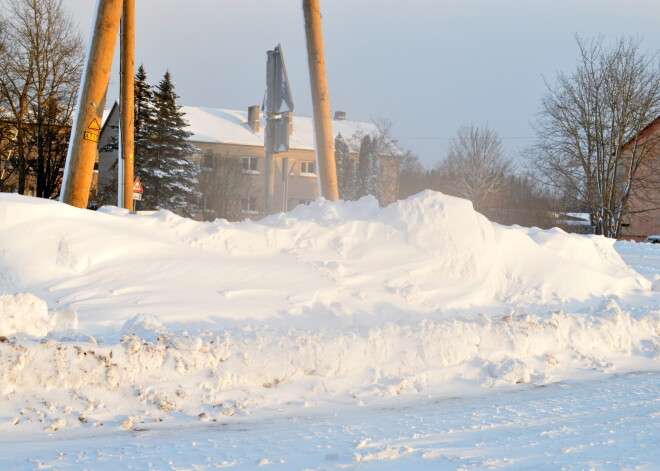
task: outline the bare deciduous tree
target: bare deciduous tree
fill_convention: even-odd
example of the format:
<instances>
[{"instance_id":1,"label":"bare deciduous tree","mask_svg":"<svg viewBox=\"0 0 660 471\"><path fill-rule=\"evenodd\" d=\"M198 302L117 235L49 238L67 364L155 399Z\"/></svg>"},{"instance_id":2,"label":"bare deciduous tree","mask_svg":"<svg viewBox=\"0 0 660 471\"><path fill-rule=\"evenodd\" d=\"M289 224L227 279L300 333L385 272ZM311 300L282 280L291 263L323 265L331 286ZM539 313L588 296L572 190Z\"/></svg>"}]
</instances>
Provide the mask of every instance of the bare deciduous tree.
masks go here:
<instances>
[{"instance_id":1,"label":"bare deciduous tree","mask_svg":"<svg viewBox=\"0 0 660 471\"><path fill-rule=\"evenodd\" d=\"M603 38L585 41L578 37L579 58L576 70L572 74L559 73L554 84L548 86L535 127L538 139L532 153L532 164L546 182L564 195L575 199L588 207L597 233L610 237L617 237L621 228L622 219L628 209L628 200L633 191L639 192L660 184L660 177L637 179L638 170L644 166L655 143L648 139L638 141L637 137L647 124L660 114L660 64L658 53L649 55L640 50L641 40L621 38L610 46L604 44Z\"/></svg>"},{"instance_id":2,"label":"bare deciduous tree","mask_svg":"<svg viewBox=\"0 0 660 471\"><path fill-rule=\"evenodd\" d=\"M398 199L403 199L429 188L426 176L428 173L420 161L418 156L409 151L401 156L399 168L399 172Z\"/></svg>"},{"instance_id":3,"label":"bare deciduous tree","mask_svg":"<svg viewBox=\"0 0 660 471\"><path fill-rule=\"evenodd\" d=\"M468 199L472 202L476 210L481 212L493 206L502 195L506 187L507 176L512 173L512 166L510 161L504 157L501 140L497 134L487 127L480 128L473 125L468 125L460 128L456 137L451 140L449 146L446 157L436 168L436 173L440 174L448 183L448 188L452 194Z\"/></svg>"},{"instance_id":4,"label":"bare deciduous tree","mask_svg":"<svg viewBox=\"0 0 660 471\"><path fill-rule=\"evenodd\" d=\"M28 174L32 173L36 180L36 192L38 196L47 197L54 196L58 182L53 186L53 178L58 179L60 170L67 150L51 139L61 140L60 131L69 126L83 61L83 41L70 15L66 13L61 0L5 0L2 12L5 18L5 26L0 49L0 104L7 110L16 129L15 147L12 162L18 176L18 192L25 193Z\"/></svg>"}]
</instances>

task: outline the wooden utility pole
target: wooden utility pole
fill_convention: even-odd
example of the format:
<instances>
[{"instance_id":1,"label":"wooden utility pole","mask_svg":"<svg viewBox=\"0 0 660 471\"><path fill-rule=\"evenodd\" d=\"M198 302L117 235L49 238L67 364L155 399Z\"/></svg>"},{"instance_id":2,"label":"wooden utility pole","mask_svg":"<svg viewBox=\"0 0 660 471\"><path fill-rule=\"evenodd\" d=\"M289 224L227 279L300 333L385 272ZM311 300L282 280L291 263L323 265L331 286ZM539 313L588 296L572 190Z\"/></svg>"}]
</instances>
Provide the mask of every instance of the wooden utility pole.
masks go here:
<instances>
[{"instance_id":1,"label":"wooden utility pole","mask_svg":"<svg viewBox=\"0 0 660 471\"><path fill-rule=\"evenodd\" d=\"M321 16L319 0L303 0L303 5L307 43L308 59L312 94L317 158L319 166L319 174L322 195L325 199L333 201L339 199L334 150L334 144L326 70L324 54Z\"/></svg>"},{"instance_id":2,"label":"wooden utility pole","mask_svg":"<svg viewBox=\"0 0 660 471\"><path fill-rule=\"evenodd\" d=\"M72 129L65 171L62 186L61 201L80 208L87 207L94 166L98 150L98 143L102 114L101 106L110 76L115 45L121 18L123 0L99 0L93 33L85 67L78 103L76 118Z\"/></svg>"},{"instance_id":3,"label":"wooden utility pole","mask_svg":"<svg viewBox=\"0 0 660 471\"><path fill-rule=\"evenodd\" d=\"M134 173L134 57L135 35L135 0L124 0L121 24L120 51L121 56L120 65L120 119L121 141L121 157L123 176L122 184L123 202L123 207L130 211L134 209L133 191Z\"/></svg>"}]
</instances>

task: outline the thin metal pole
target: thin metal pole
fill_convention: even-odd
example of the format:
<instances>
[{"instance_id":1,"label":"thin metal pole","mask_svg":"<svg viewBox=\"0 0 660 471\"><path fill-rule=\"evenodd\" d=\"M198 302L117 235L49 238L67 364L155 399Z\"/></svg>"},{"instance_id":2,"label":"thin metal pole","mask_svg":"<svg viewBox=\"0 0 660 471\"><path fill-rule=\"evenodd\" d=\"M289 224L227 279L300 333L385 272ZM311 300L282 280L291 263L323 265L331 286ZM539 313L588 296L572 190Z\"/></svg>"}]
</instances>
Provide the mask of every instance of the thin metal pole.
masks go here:
<instances>
[{"instance_id":1,"label":"thin metal pole","mask_svg":"<svg viewBox=\"0 0 660 471\"><path fill-rule=\"evenodd\" d=\"M289 158L285 156L282 160L281 171L282 169L282 185L283 189L282 194L282 212L288 212L288 187L289 165Z\"/></svg>"},{"instance_id":2,"label":"thin metal pole","mask_svg":"<svg viewBox=\"0 0 660 471\"><path fill-rule=\"evenodd\" d=\"M134 171L134 74L135 20L135 0L124 0L121 26L120 51L121 55L120 68L120 109L121 153L123 176L123 207L130 211L134 209L133 193Z\"/></svg>"},{"instance_id":3,"label":"thin metal pole","mask_svg":"<svg viewBox=\"0 0 660 471\"><path fill-rule=\"evenodd\" d=\"M82 80L75 121L72 129L60 201L81 208L87 207L93 174L94 165L98 151L98 143L102 113L101 105L109 81L115 45L120 23L123 0L99 0L91 41Z\"/></svg>"},{"instance_id":4,"label":"thin metal pole","mask_svg":"<svg viewBox=\"0 0 660 471\"><path fill-rule=\"evenodd\" d=\"M334 201L339 199L334 151L334 143L330 110L330 105L324 51L320 8L318 0L303 0L308 57L312 96L317 156L319 167L319 175L322 195L325 199Z\"/></svg>"},{"instance_id":5,"label":"thin metal pole","mask_svg":"<svg viewBox=\"0 0 660 471\"><path fill-rule=\"evenodd\" d=\"M274 211L274 190L275 178L274 174L275 168L274 149L274 141L275 135L273 131L273 123L274 116L269 115L268 105L264 111L266 115L266 126L264 140L265 155L264 164L264 215L271 215ZM267 87L269 93L274 93L275 85L275 61L272 56L275 51L268 51L269 59L267 63L268 68L267 73L268 80Z\"/></svg>"}]
</instances>

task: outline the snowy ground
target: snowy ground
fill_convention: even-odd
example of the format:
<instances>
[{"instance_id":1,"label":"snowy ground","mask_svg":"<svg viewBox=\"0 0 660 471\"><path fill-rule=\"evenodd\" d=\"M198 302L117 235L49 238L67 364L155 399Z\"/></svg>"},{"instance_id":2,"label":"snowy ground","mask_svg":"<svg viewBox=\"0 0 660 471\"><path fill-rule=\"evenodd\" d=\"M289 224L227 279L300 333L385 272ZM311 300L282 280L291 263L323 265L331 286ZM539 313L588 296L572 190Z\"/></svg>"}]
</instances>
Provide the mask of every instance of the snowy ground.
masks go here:
<instances>
[{"instance_id":1,"label":"snowy ground","mask_svg":"<svg viewBox=\"0 0 660 471\"><path fill-rule=\"evenodd\" d=\"M605 239L491 224L464 201L428 191L382 210L369 199L354 203L318 203L255 223L197 223L163 212L150 216L131 216L115 208L93 213L46 201L0 194L0 469L301 469L643 469L658 469L660 358L660 246L612 242Z\"/></svg>"},{"instance_id":2,"label":"snowy ground","mask_svg":"<svg viewBox=\"0 0 660 471\"><path fill-rule=\"evenodd\" d=\"M418 470L485 470L496 469L519 470L656 470L660 461L658 434L660 377L657 372L616 375L584 382L556 383L541 387L529 386L512 391L465 398L418 398L414 402L394 401L362 408L325 408L309 413L283 413L230 423L195 425L185 420L164 426L148 426L130 431L82 432L46 437L8 435L0 448L0 460L8 466L2 469L176 470L249 469L314 470L357 469Z\"/></svg>"}]
</instances>

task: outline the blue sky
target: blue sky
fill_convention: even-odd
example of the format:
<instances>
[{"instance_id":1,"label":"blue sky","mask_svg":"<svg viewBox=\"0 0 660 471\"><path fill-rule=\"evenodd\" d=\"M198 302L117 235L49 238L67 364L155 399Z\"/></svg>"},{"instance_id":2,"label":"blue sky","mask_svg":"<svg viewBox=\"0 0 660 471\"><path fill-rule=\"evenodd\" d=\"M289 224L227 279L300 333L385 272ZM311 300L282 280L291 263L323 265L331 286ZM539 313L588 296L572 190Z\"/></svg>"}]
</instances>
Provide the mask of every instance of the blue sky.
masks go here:
<instances>
[{"instance_id":1,"label":"blue sky","mask_svg":"<svg viewBox=\"0 0 660 471\"><path fill-rule=\"evenodd\" d=\"M403 147L416 152L428 167L442 158L447 142L463 124L488 125L502 136L507 153L515 159L534 136L530 125L545 89L544 78L552 83L557 71L572 71L578 58L574 34L588 38L602 34L609 41L621 35L642 37L645 50L660 50L660 1L652 0L321 0L331 105L333 110L347 111L348 119L365 121L384 116L394 121L394 135ZM182 104L237 109L261 103L265 84L266 51L280 43L284 50L297 114L312 116L301 0L137 0L137 62L144 64L152 82L157 82L168 68L173 75ZM91 0L63 0L87 36L96 2ZM118 72L111 77L110 98L117 97Z\"/></svg>"}]
</instances>

